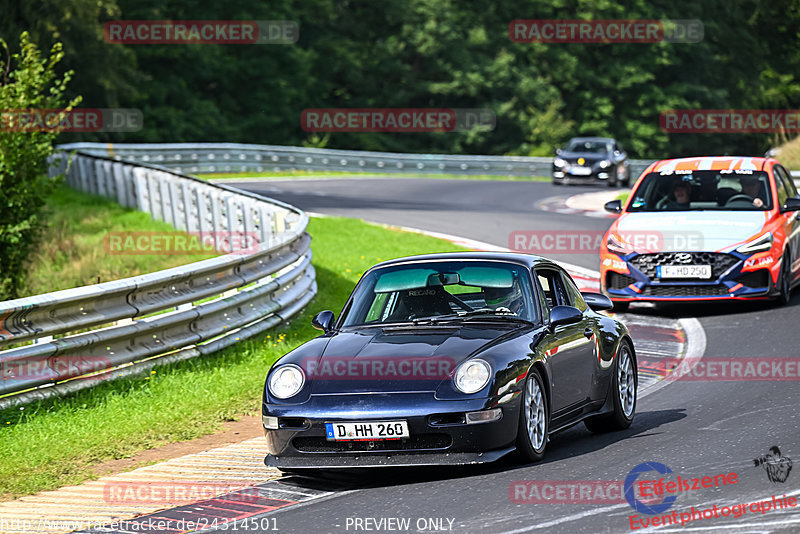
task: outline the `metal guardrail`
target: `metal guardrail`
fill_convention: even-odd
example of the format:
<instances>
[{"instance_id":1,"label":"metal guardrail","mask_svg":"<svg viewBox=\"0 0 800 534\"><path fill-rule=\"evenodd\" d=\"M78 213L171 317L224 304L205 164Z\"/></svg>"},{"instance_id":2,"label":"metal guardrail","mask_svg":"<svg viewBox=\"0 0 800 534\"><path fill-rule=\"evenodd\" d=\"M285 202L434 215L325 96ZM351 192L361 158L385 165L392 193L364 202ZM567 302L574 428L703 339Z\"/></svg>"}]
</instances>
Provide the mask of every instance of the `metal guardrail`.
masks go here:
<instances>
[{"instance_id":1,"label":"metal guardrail","mask_svg":"<svg viewBox=\"0 0 800 534\"><path fill-rule=\"evenodd\" d=\"M0 303L0 347L33 340L32 344L0 351L0 409L91 387L100 382L145 371L156 365L207 354L275 326L298 313L316 294L315 272L311 264L310 236L305 232L309 217L297 208L236 189L208 183L159 166L129 163L78 151L68 168L63 151L51 173L67 172L67 183L78 189L110 198L125 206L147 212L179 229L217 238L236 234L257 236L257 244L251 248L151 274L8 301Z\"/></svg>"},{"instance_id":2,"label":"metal guardrail","mask_svg":"<svg viewBox=\"0 0 800 534\"><path fill-rule=\"evenodd\" d=\"M391 174L436 174L526 176L550 176L553 157L416 154L373 152L266 145L201 143L197 144L128 144L79 143L65 146L102 156L146 163L153 163L190 173L259 172L297 170L315 170ZM631 175L635 178L654 160L631 160Z\"/></svg>"},{"instance_id":3,"label":"metal guardrail","mask_svg":"<svg viewBox=\"0 0 800 534\"><path fill-rule=\"evenodd\" d=\"M444 174L518 176L550 176L552 157L414 154L308 148L300 147L224 143L174 144L129 144L77 143L64 146L103 156L147 163L154 163L189 173L261 172L295 170L312 170L391 174ZM632 178L636 179L654 160L635 160L630 160ZM792 171L792 177L800 180L800 171Z\"/></svg>"}]
</instances>

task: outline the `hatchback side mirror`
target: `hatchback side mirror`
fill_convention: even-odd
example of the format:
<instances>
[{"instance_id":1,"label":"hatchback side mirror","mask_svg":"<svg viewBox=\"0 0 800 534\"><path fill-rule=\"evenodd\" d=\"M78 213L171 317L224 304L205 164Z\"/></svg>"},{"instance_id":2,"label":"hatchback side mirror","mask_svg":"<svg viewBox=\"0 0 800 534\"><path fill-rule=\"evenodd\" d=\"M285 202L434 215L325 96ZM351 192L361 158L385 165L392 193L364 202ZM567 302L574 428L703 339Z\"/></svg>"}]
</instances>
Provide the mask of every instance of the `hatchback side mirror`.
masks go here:
<instances>
[{"instance_id":1,"label":"hatchback side mirror","mask_svg":"<svg viewBox=\"0 0 800 534\"><path fill-rule=\"evenodd\" d=\"M574 307L559 305L551 309L550 316L550 324L552 328L560 325L567 325L579 322L583 316L580 310Z\"/></svg>"},{"instance_id":2,"label":"hatchback side mirror","mask_svg":"<svg viewBox=\"0 0 800 534\"><path fill-rule=\"evenodd\" d=\"M784 213L796 211L800 211L800 198L790 197L786 201L780 209L780 213Z\"/></svg>"},{"instance_id":3,"label":"hatchback side mirror","mask_svg":"<svg viewBox=\"0 0 800 534\"><path fill-rule=\"evenodd\" d=\"M614 213L621 213L622 209L622 204L621 200L617 199L608 202L604 205L604 209L609 212Z\"/></svg>"},{"instance_id":4,"label":"hatchback side mirror","mask_svg":"<svg viewBox=\"0 0 800 534\"><path fill-rule=\"evenodd\" d=\"M326 334L332 331L335 320L335 316L333 312L328 310L320 312L313 317L311 322L313 327L320 330L323 330Z\"/></svg>"},{"instance_id":5,"label":"hatchback side mirror","mask_svg":"<svg viewBox=\"0 0 800 534\"><path fill-rule=\"evenodd\" d=\"M588 292L581 292L581 294L588 306L595 311L605 311L613 309L613 302L605 295L600 293Z\"/></svg>"}]
</instances>

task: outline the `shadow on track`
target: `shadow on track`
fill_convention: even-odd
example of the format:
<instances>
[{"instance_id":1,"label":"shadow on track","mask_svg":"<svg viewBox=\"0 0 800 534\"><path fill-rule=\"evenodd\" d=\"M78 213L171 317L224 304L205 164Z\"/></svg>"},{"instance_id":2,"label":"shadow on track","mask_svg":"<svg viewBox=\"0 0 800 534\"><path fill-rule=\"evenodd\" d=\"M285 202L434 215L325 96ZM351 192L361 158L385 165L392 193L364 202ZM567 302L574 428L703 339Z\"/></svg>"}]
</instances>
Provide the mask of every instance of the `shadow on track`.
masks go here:
<instances>
[{"instance_id":1,"label":"shadow on track","mask_svg":"<svg viewBox=\"0 0 800 534\"><path fill-rule=\"evenodd\" d=\"M800 306L800 290L796 290L789 304L785 306L780 306L773 301L766 300L756 301L724 301L708 302L696 301L683 303L669 302L654 304L647 303L639 304L632 304L629 313L638 315L647 316L677 318L698 318L767 312L796 307Z\"/></svg>"},{"instance_id":2,"label":"shadow on track","mask_svg":"<svg viewBox=\"0 0 800 534\"><path fill-rule=\"evenodd\" d=\"M581 424L552 436L544 460L534 464L522 464L515 453L510 454L491 464L468 465L464 466L408 467L386 467L370 469L315 470L311 476L293 474L280 479L281 483L303 488L332 491L342 491L395 486L436 481L463 479L533 467L566 460L599 451L622 440L653 435L652 431L687 417L682 408L674 410L661 410L638 413L632 426L627 430L602 434L592 434Z\"/></svg>"}]
</instances>

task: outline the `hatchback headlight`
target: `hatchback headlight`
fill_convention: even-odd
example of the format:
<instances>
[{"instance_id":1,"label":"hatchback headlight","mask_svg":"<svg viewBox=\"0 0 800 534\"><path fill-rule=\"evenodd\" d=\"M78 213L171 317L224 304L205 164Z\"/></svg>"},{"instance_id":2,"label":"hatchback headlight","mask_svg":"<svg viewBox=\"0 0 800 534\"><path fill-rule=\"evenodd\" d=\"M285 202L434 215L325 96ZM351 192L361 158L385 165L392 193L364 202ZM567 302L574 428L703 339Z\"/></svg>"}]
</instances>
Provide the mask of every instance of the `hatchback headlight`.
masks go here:
<instances>
[{"instance_id":1,"label":"hatchback headlight","mask_svg":"<svg viewBox=\"0 0 800 534\"><path fill-rule=\"evenodd\" d=\"M563 167L567 165L567 163L564 159L560 158L555 158L553 164L557 167Z\"/></svg>"},{"instance_id":2,"label":"hatchback headlight","mask_svg":"<svg viewBox=\"0 0 800 534\"><path fill-rule=\"evenodd\" d=\"M281 399L286 399L298 393L303 387L305 380L304 374L299 366L292 364L287 364L279 367L272 372L269 381L269 391L275 397Z\"/></svg>"},{"instance_id":3,"label":"hatchback headlight","mask_svg":"<svg viewBox=\"0 0 800 534\"><path fill-rule=\"evenodd\" d=\"M599 167L601 168L605 168L610 166L611 165L610 161L606 160L601 160L599 163Z\"/></svg>"},{"instance_id":4,"label":"hatchback headlight","mask_svg":"<svg viewBox=\"0 0 800 534\"><path fill-rule=\"evenodd\" d=\"M454 381L457 389L463 393L470 394L478 392L488 383L491 373L491 369L489 364L483 360L477 359L471 359L460 366L456 372Z\"/></svg>"},{"instance_id":5,"label":"hatchback headlight","mask_svg":"<svg viewBox=\"0 0 800 534\"><path fill-rule=\"evenodd\" d=\"M743 254L750 254L765 251L771 249L773 244L773 236L771 232L768 232L748 242L736 249L739 252Z\"/></svg>"},{"instance_id":6,"label":"hatchback headlight","mask_svg":"<svg viewBox=\"0 0 800 534\"><path fill-rule=\"evenodd\" d=\"M634 252L634 247L625 241L620 237L613 234L610 234L607 240L606 248L610 252L623 256Z\"/></svg>"}]
</instances>

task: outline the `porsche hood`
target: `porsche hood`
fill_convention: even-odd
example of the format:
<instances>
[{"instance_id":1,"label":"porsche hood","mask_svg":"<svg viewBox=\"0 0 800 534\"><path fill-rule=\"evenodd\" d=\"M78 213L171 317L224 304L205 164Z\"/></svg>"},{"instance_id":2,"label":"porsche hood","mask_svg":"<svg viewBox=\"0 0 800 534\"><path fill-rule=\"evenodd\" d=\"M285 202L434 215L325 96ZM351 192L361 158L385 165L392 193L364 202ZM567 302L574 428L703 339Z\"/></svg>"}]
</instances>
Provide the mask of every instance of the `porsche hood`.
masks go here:
<instances>
[{"instance_id":1,"label":"porsche hood","mask_svg":"<svg viewBox=\"0 0 800 534\"><path fill-rule=\"evenodd\" d=\"M492 328L485 324L477 325L462 324L454 326L396 327L372 328L337 333L331 337L319 356L304 356L298 363L303 369L312 384L311 394L416 391L434 391L441 382L450 377L461 362L470 356L487 349L517 328L502 325Z\"/></svg>"}]
</instances>

